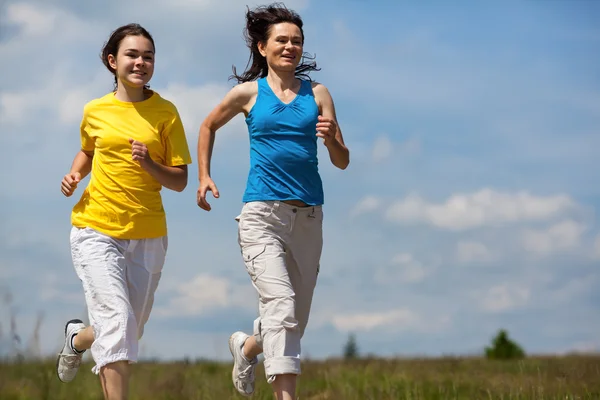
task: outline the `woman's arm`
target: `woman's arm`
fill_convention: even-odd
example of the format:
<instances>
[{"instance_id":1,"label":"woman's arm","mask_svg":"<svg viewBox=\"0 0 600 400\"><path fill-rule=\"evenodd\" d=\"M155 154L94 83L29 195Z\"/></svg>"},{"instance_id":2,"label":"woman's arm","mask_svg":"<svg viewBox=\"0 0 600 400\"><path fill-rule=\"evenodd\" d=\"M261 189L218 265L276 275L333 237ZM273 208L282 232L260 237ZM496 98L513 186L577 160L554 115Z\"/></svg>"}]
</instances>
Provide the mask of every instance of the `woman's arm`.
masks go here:
<instances>
[{"instance_id":1,"label":"woman's arm","mask_svg":"<svg viewBox=\"0 0 600 400\"><path fill-rule=\"evenodd\" d=\"M346 169L350 161L348 148L345 146L342 133L338 124L333 100L328 90L324 85L316 83L313 88L313 92L320 109L321 114L317 126L317 136L322 138L325 146L328 150L332 164L341 169Z\"/></svg>"},{"instance_id":2,"label":"woman's arm","mask_svg":"<svg viewBox=\"0 0 600 400\"><path fill-rule=\"evenodd\" d=\"M219 193L217 188L211 177L210 165L214 143L216 131L222 127L234 117L241 112L248 112L250 102L256 96L257 88L256 82L248 82L236 86L229 91L220 103L211 112L204 120L200 127L197 149L199 188L197 194L197 205L208 212L212 208L206 200L206 195L208 191L212 191L215 198L219 198Z\"/></svg>"}]
</instances>

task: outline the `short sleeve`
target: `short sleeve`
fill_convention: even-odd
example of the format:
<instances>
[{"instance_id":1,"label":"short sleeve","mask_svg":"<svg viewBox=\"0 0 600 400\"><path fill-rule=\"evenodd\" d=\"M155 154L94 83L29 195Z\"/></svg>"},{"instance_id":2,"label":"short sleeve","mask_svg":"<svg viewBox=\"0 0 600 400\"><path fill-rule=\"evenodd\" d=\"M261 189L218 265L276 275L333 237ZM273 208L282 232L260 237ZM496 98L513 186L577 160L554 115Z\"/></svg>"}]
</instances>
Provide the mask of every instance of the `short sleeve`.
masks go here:
<instances>
[{"instance_id":1,"label":"short sleeve","mask_svg":"<svg viewBox=\"0 0 600 400\"><path fill-rule=\"evenodd\" d=\"M81 122L80 129L81 149L84 151L90 152L94 151L95 143L94 139L90 136L89 115L89 109L87 105L84 109L83 117Z\"/></svg>"},{"instance_id":2,"label":"short sleeve","mask_svg":"<svg viewBox=\"0 0 600 400\"><path fill-rule=\"evenodd\" d=\"M179 115L178 111L174 108L172 117L165 125L163 133L165 140L165 165L170 166L186 165L192 163L191 157L183 125Z\"/></svg>"}]
</instances>

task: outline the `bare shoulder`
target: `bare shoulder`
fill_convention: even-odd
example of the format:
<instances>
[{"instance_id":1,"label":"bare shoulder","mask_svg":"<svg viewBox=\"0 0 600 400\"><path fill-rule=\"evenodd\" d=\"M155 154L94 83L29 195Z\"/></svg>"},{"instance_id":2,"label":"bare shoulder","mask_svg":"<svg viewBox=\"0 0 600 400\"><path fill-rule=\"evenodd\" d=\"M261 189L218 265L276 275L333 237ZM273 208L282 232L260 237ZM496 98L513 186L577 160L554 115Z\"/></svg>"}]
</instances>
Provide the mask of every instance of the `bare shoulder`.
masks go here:
<instances>
[{"instance_id":1,"label":"bare shoulder","mask_svg":"<svg viewBox=\"0 0 600 400\"><path fill-rule=\"evenodd\" d=\"M258 90L258 85L256 81L247 82L241 83L235 86L230 90L230 94L231 94L233 98L241 100L248 100L257 94Z\"/></svg>"},{"instance_id":2,"label":"bare shoulder","mask_svg":"<svg viewBox=\"0 0 600 400\"><path fill-rule=\"evenodd\" d=\"M317 82L311 82L313 92L315 100L318 106L321 113L326 112L326 110L333 110L333 100L331 95L329 91L326 86L321 83Z\"/></svg>"},{"instance_id":3,"label":"bare shoulder","mask_svg":"<svg viewBox=\"0 0 600 400\"><path fill-rule=\"evenodd\" d=\"M320 108L324 106L330 105L333 101L332 97L328 89L324 84L317 82L311 82L313 93L316 101Z\"/></svg>"},{"instance_id":4,"label":"bare shoulder","mask_svg":"<svg viewBox=\"0 0 600 400\"><path fill-rule=\"evenodd\" d=\"M319 82L314 81L312 82L311 82L313 93L317 96L330 96L330 95L329 91L325 85Z\"/></svg>"},{"instance_id":5,"label":"bare shoulder","mask_svg":"<svg viewBox=\"0 0 600 400\"><path fill-rule=\"evenodd\" d=\"M257 82L252 81L242 83L235 86L228 92L223 101L223 105L227 106L239 111L247 112L251 106L255 101L258 91L258 86Z\"/></svg>"}]
</instances>

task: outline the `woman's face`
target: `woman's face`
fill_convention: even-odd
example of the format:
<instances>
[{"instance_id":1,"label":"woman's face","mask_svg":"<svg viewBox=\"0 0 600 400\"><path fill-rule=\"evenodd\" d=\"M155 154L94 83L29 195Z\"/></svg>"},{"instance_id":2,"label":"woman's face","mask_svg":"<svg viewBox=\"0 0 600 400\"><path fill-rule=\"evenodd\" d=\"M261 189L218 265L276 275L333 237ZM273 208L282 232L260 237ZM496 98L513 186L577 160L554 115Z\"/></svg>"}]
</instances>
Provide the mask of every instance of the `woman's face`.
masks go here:
<instances>
[{"instance_id":1,"label":"woman's face","mask_svg":"<svg viewBox=\"0 0 600 400\"><path fill-rule=\"evenodd\" d=\"M283 22L271 26L268 39L266 43L259 43L258 47L260 52L266 59L268 64L272 69L286 71L294 71L301 59L303 52L303 40L302 33L299 27L293 23Z\"/></svg>"}]
</instances>

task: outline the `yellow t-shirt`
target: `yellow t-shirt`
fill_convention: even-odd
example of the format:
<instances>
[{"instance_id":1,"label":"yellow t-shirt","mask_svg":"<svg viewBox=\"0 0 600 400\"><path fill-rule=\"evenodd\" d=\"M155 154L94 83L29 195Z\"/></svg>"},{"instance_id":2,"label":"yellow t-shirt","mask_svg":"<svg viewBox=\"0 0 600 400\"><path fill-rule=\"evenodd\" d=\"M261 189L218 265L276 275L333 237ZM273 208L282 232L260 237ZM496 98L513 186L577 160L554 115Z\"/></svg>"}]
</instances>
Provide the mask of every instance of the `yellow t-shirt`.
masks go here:
<instances>
[{"instance_id":1,"label":"yellow t-shirt","mask_svg":"<svg viewBox=\"0 0 600 400\"><path fill-rule=\"evenodd\" d=\"M80 200L73 209L71 220L75 227L89 227L112 237L122 239L139 239L160 237L167 234L166 216L164 211L160 192L162 185L141 167L138 161L132 160L130 137L147 145L150 156L154 161L167 166L177 166L191 163L191 158L183 126L175 106L155 92L151 92L151 96L144 101L131 103L117 100L113 92L86 104L80 130L82 150L94 152L90 181Z\"/></svg>"}]
</instances>

